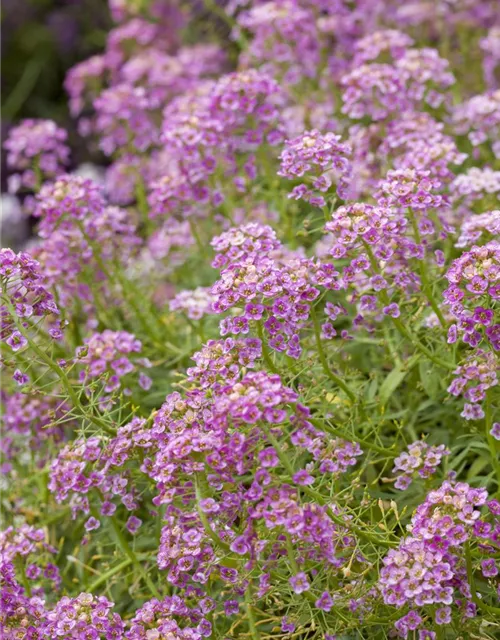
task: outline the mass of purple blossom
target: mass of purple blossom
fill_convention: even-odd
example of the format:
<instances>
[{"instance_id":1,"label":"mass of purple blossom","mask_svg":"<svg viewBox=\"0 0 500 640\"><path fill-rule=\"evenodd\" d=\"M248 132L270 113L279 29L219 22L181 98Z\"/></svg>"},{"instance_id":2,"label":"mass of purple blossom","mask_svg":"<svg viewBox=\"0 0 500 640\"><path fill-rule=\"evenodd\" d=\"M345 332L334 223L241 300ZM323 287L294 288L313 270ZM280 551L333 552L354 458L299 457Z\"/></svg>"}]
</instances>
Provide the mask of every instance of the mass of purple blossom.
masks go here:
<instances>
[{"instance_id":1,"label":"mass of purple blossom","mask_svg":"<svg viewBox=\"0 0 500 640\"><path fill-rule=\"evenodd\" d=\"M0 249L1 427L0 636L6 640L231 640L466 639L496 640L500 626L500 5L498 0L204 0L108 0L113 24L101 53L72 67L65 80L68 108L97 163L88 172L75 165L67 132L53 119L25 119L10 128L4 146L9 196L34 232L20 247Z\"/></svg>"}]
</instances>

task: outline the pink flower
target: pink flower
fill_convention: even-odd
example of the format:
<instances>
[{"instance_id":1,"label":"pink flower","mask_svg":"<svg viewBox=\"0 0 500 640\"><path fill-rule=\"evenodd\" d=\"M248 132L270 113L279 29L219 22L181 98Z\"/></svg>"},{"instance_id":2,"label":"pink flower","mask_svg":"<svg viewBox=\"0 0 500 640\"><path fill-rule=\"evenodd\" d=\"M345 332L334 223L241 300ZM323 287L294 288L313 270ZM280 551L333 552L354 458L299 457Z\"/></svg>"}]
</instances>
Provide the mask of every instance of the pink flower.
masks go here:
<instances>
[{"instance_id":1,"label":"pink flower","mask_svg":"<svg viewBox=\"0 0 500 640\"><path fill-rule=\"evenodd\" d=\"M28 342L26 338L18 331L16 330L7 338L6 343L11 347L14 352L16 352L24 347Z\"/></svg>"},{"instance_id":2,"label":"pink flower","mask_svg":"<svg viewBox=\"0 0 500 640\"><path fill-rule=\"evenodd\" d=\"M288 580L293 590L296 594L300 594L310 589L310 584L306 575L304 572L300 572Z\"/></svg>"}]
</instances>

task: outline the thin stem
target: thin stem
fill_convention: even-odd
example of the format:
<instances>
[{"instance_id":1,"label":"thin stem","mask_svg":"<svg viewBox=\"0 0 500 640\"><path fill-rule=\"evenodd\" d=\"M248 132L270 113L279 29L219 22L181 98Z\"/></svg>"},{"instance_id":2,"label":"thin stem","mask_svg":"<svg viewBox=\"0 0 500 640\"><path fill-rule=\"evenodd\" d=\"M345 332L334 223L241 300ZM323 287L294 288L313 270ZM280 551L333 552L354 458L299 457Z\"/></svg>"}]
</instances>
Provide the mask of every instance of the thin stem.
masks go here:
<instances>
[{"instance_id":1,"label":"thin stem","mask_svg":"<svg viewBox=\"0 0 500 640\"><path fill-rule=\"evenodd\" d=\"M161 600L161 596L148 575L145 571L141 563L133 550L130 546L123 534L118 523L115 518L111 515L110 520L119 545L122 550L141 575L153 596Z\"/></svg>"},{"instance_id":2,"label":"thin stem","mask_svg":"<svg viewBox=\"0 0 500 640\"><path fill-rule=\"evenodd\" d=\"M251 636L253 640L260 640L260 635L256 625L256 623L252 607L252 599L250 583L245 591L245 605Z\"/></svg>"},{"instance_id":3,"label":"thin stem","mask_svg":"<svg viewBox=\"0 0 500 640\"><path fill-rule=\"evenodd\" d=\"M392 450L394 446L383 448L358 437L352 434L344 434L340 431L325 421L321 421L310 417L308 417L308 421L316 427L338 437L356 442L366 448L385 455Z\"/></svg>"},{"instance_id":4,"label":"thin stem","mask_svg":"<svg viewBox=\"0 0 500 640\"><path fill-rule=\"evenodd\" d=\"M311 306L311 317L313 321L314 332L319 359L325 373L334 383L344 391L353 404L356 400L356 396L343 380L331 371L322 345L319 321L316 314L313 306Z\"/></svg>"},{"instance_id":5,"label":"thin stem","mask_svg":"<svg viewBox=\"0 0 500 640\"><path fill-rule=\"evenodd\" d=\"M151 312L140 293L131 281L123 275L123 265L115 264L115 269L111 272L102 258L100 248L93 239L89 237L81 221L78 225L82 234L92 249L94 257L98 266L109 281L120 285L126 300L134 312L146 335L153 333L158 346L163 346L161 339L162 333L166 331L167 327L159 324L156 316ZM143 300L145 316L143 310L137 300Z\"/></svg>"},{"instance_id":6,"label":"thin stem","mask_svg":"<svg viewBox=\"0 0 500 640\"><path fill-rule=\"evenodd\" d=\"M265 338L263 329L262 320L256 321L257 331L262 347L262 353L264 361L267 367L274 373L279 375L279 372L271 358Z\"/></svg>"},{"instance_id":7,"label":"thin stem","mask_svg":"<svg viewBox=\"0 0 500 640\"><path fill-rule=\"evenodd\" d=\"M206 481L201 472L195 473L196 506L199 518L207 534L217 547L221 548L225 553L230 554L231 552L229 545L222 540L212 528L205 513L201 507L201 502L206 496L204 492Z\"/></svg>"},{"instance_id":8,"label":"thin stem","mask_svg":"<svg viewBox=\"0 0 500 640\"><path fill-rule=\"evenodd\" d=\"M286 541L287 553L290 564L295 574L299 573L300 570L295 557L292 541L289 533L285 533Z\"/></svg>"},{"instance_id":9,"label":"thin stem","mask_svg":"<svg viewBox=\"0 0 500 640\"><path fill-rule=\"evenodd\" d=\"M467 577L471 592L471 596L473 601L479 609L492 613L496 615L500 614L500 608L491 606L486 604L477 596L474 577L473 573L471 553L470 550L470 544L467 542L465 545L465 554Z\"/></svg>"},{"instance_id":10,"label":"thin stem","mask_svg":"<svg viewBox=\"0 0 500 640\"><path fill-rule=\"evenodd\" d=\"M419 260L419 268L421 280L425 294L443 329L446 329L447 325L446 321L433 295L428 276L425 260ZM412 210L409 208L409 217L413 228L415 239L420 246L422 243L420 232L418 227L418 223Z\"/></svg>"},{"instance_id":11,"label":"thin stem","mask_svg":"<svg viewBox=\"0 0 500 640\"><path fill-rule=\"evenodd\" d=\"M147 229L151 223L149 216L149 208L144 180L141 174L137 171L137 180L135 188L135 192L137 204L144 225Z\"/></svg>"},{"instance_id":12,"label":"thin stem","mask_svg":"<svg viewBox=\"0 0 500 640\"><path fill-rule=\"evenodd\" d=\"M93 592L110 578L124 569L128 566L132 564L132 558L128 558L123 561L103 574L92 583L86 590L91 593Z\"/></svg>"},{"instance_id":13,"label":"thin stem","mask_svg":"<svg viewBox=\"0 0 500 640\"><path fill-rule=\"evenodd\" d=\"M325 498L319 493L305 484L299 488L315 499L320 504L326 507L326 511L332 521L344 527L350 529L360 537L374 544L386 547L390 547L397 546L397 542L391 542L365 532L350 521L341 517L334 513L332 509L326 502ZM269 441L275 450L278 457L282 465L286 470L290 477L291 482L295 473L288 458L282 451L279 443L267 427L260 425Z\"/></svg>"},{"instance_id":14,"label":"thin stem","mask_svg":"<svg viewBox=\"0 0 500 640\"><path fill-rule=\"evenodd\" d=\"M444 361L437 357L414 336L409 331L399 318L395 318L391 316L391 320L398 331L402 335L417 349L425 355L432 361L442 367L453 371L456 367L454 364ZM363 244L368 255L372 269L376 274L380 274L380 272L377 261L369 245L363 240ZM389 296L385 290L381 290L379 294L382 301L387 306L390 302Z\"/></svg>"},{"instance_id":15,"label":"thin stem","mask_svg":"<svg viewBox=\"0 0 500 640\"><path fill-rule=\"evenodd\" d=\"M326 512L332 521L337 524L350 530L360 538L379 546L390 548L398 546L398 541L391 541L378 537L367 532L355 525L350 521L334 513L331 507L326 502L325 498L319 493L308 486L305 485L301 487L307 494L316 499L318 503L326 508Z\"/></svg>"},{"instance_id":16,"label":"thin stem","mask_svg":"<svg viewBox=\"0 0 500 640\"><path fill-rule=\"evenodd\" d=\"M30 56L29 62L24 67L21 77L7 98L2 110L2 114L5 121L14 121L19 111L29 97L35 87L41 73L46 67L49 53L41 54Z\"/></svg>"},{"instance_id":17,"label":"thin stem","mask_svg":"<svg viewBox=\"0 0 500 640\"><path fill-rule=\"evenodd\" d=\"M55 362L36 344L25 330L22 324L17 320L16 313L14 308L8 299L4 298L4 301L10 312L12 319L18 330L26 339L30 347L38 356L56 375L59 379L72 403L78 409L82 416L90 421L110 434L115 435L114 430L109 427L104 421L94 416L87 414L80 400L70 382L66 374L60 366Z\"/></svg>"},{"instance_id":18,"label":"thin stem","mask_svg":"<svg viewBox=\"0 0 500 640\"><path fill-rule=\"evenodd\" d=\"M486 436L492 460L492 465L495 470L497 478L497 493L500 493L500 461L497 449L497 444L495 438L490 434L493 422L493 417L491 397L491 393L489 389L486 393L485 406L485 426Z\"/></svg>"},{"instance_id":19,"label":"thin stem","mask_svg":"<svg viewBox=\"0 0 500 640\"><path fill-rule=\"evenodd\" d=\"M207 10L214 14L227 24L230 29L235 41L241 50L247 49L248 41L235 19L226 12L222 7L218 6L215 0L203 0L203 4Z\"/></svg>"},{"instance_id":20,"label":"thin stem","mask_svg":"<svg viewBox=\"0 0 500 640\"><path fill-rule=\"evenodd\" d=\"M195 223L193 222L192 218L189 218L189 226L192 234L194 238L199 251L202 257L206 259L206 249L202 242Z\"/></svg>"},{"instance_id":21,"label":"thin stem","mask_svg":"<svg viewBox=\"0 0 500 640\"><path fill-rule=\"evenodd\" d=\"M287 553L288 558L293 571L295 575L300 572L299 566L296 560L292 541L291 536L287 533L285 533ZM308 589L301 594L305 597L312 602L316 602L316 598Z\"/></svg>"},{"instance_id":22,"label":"thin stem","mask_svg":"<svg viewBox=\"0 0 500 640\"><path fill-rule=\"evenodd\" d=\"M262 429L266 435L267 438L275 450L278 457L282 465L286 470L292 478L295 472L287 456L282 452L280 444L271 432L267 427L268 426L261 425Z\"/></svg>"}]
</instances>

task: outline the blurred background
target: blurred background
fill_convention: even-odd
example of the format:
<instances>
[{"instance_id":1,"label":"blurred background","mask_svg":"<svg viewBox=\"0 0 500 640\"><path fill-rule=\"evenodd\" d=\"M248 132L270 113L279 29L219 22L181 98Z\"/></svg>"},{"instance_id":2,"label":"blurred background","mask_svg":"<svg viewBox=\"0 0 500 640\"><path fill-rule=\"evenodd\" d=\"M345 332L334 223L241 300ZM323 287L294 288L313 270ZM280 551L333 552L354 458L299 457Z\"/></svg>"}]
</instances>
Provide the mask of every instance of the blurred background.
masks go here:
<instances>
[{"instance_id":1,"label":"blurred background","mask_svg":"<svg viewBox=\"0 0 500 640\"><path fill-rule=\"evenodd\" d=\"M3 0L1 23L2 40L1 44L2 66L2 143L12 123L27 117L53 119L69 131L74 162L78 164L87 159L85 146L75 134L75 123L69 116L63 82L67 70L76 63L103 49L107 32L112 25L107 0ZM5 191L6 172L2 152L2 191Z\"/></svg>"},{"instance_id":2,"label":"blurred background","mask_svg":"<svg viewBox=\"0 0 500 640\"><path fill-rule=\"evenodd\" d=\"M109 159L100 153L96 145L92 145L77 133L78 122L70 116L64 82L67 71L76 64L103 52L109 31L117 24L112 19L109 0L2 0L1 23L1 46L2 66L1 89L1 184L0 233L2 245L19 250L30 235L34 220L21 211L23 195L12 196L8 192L7 174L3 144L10 128L25 118L51 119L68 132L68 143L71 149L71 164L68 171L91 172L110 163ZM174 0L172 4L183 6L190 14L189 28L182 36L186 43L200 39L228 41L229 28L220 17L220 8L227 0ZM168 0L114 0L117 6L129 3L144 8L156 3L168 5Z\"/></svg>"}]
</instances>

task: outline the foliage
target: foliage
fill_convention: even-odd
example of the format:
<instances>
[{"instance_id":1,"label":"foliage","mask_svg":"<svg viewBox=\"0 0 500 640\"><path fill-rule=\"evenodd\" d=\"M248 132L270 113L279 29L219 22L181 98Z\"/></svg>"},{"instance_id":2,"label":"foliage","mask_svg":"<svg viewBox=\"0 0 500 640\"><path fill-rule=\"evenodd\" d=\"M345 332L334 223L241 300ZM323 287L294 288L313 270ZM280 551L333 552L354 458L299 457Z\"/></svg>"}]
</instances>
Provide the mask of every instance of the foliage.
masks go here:
<instances>
[{"instance_id":1,"label":"foliage","mask_svg":"<svg viewBox=\"0 0 500 640\"><path fill-rule=\"evenodd\" d=\"M89 149L99 148L110 164L93 179L67 172L71 162L67 135L56 118L23 120L11 129L5 145L11 190L22 197L24 213L37 219L36 238L23 252L1 249L3 530L0 534L1 628L6 639L101 638L148 640L219 638L376 639L395 637L429 640L499 637L500 433L498 372L500 268L499 224L500 8L495 0L401 4L376 0L327 2L311 0L189 5L163 0L146 3L111 0L113 24L102 53L73 66L65 79L69 108Z\"/></svg>"}]
</instances>

